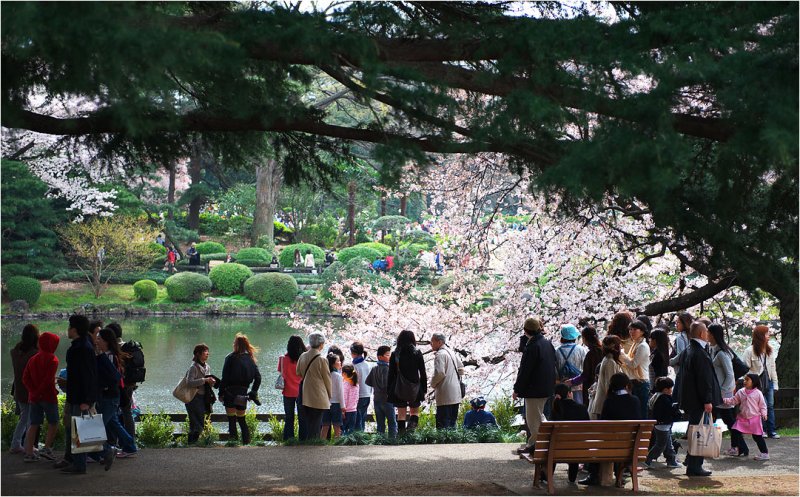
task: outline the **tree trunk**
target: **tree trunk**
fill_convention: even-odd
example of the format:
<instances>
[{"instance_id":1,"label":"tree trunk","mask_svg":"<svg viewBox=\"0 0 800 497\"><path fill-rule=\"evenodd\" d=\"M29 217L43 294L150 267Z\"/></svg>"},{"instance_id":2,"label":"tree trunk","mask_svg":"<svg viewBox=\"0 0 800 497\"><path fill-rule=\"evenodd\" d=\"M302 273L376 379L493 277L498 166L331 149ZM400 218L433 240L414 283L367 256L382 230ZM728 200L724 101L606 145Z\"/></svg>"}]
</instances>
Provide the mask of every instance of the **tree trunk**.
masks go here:
<instances>
[{"instance_id":1,"label":"tree trunk","mask_svg":"<svg viewBox=\"0 0 800 497\"><path fill-rule=\"evenodd\" d=\"M274 224L273 220L276 209L283 178L282 169L274 158L265 159L264 166L256 166L256 203L251 240L251 244L255 247L260 237L266 236L269 241L274 241Z\"/></svg>"},{"instance_id":2,"label":"tree trunk","mask_svg":"<svg viewBox=\"0 0 800 497\"><path fill-rule=\"evenodd\" d=\"M355 211L356 189L357 185L355 181L350 181L348 184L348 200L347 223L347 228L349 233L348 246L352 246L355 245Z\"/></svg>"},{"instance_id":3,"label":"tree trunk","mask_svg":"<svg viewBox=\"0 0 800 497\"><path fill-rule=\"evenodd\" d=\"M192 146L192 155L188 167L188 171L192 186L198 185L202 180L202 173L204 157L204 151L200 143L197 139ZM189 229L195 230L199 229L199 218L200 210L205 200L203 197L197 196L191 200L188 207L187 224Z\"/></svg>"},{"instance_id":4,"label":"tree trunk","mask_svg":"<svg viewBox=\"0 0 800 497\"><path fill-rule=\"evenodd\" d=\"M798 388L798 293L790 291L785 295L781 295L780 300L781 344L778 355L776 359L776 367L779 379L779 384L781 388Z\"/></svg>"},{"instance_id":5,"label":"tree trunk","mask_svg":"<svg viewBox=\"0 0 800 497\"><path fill-rule=\"evenodd\" d=\"M380 200L380 217L382 217L386 215L386 196L382 192ZM382 228L381 233L381 243L384 243L385 232Z\"/></svg>"},{"instance_id":6,"label":"tree trunk","mask_svg":"<svg viewBox=\"0 0 800 497\"><path fill-rule=\"evenodd\" d=\"M173 206L175 202L175 196L176 170L177 166L175 161L170 161L167 167L169 175L168 174L169 180L167 201L170 206L168 210L168 219L173 220L174 218L174 211Z\"/></svg>"},{"instance_id":7,"label":"tree trunk","mask_svg":"<svg viewBox=\"0 0 800 497\"><path fill-rule=\"evenodd\" d=\"M406 216L407 204L407 195L404 194L401 198L400 201L400 215L402 216Z\"/></svg>"}]
</instances>

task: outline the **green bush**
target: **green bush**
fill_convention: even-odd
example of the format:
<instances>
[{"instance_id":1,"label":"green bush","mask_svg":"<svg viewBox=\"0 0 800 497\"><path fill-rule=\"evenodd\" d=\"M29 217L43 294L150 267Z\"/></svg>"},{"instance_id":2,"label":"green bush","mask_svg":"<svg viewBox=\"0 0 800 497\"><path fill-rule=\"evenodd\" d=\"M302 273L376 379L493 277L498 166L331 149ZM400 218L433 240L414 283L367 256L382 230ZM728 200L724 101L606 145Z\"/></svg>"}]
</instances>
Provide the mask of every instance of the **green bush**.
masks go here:
<instances>
[{"instance_id":1,"label":"green bush","mask_svg":"<svg viewBox=\"0 0 800 497\"><path fill-rule=\"evenodd\" d=\"M18 300L24 300L31 306L37 302L41 295L41 283L36 279L25 276L13 276L6 281L6 285L8 296L11 301Z\"/></svg>"},{"instance_id":2,"label":"green bush","mask_svg":"<svg viewBox=\"0 0 800 497\"><path fill-rule=\"evenodd\" d=\"M260 260L268 263L272 257L272 253L263 248L256 247L242 248L236 255L236 262L239 262L241 258L241 260Z\"/></svg>"},{"instance_id":3,"label":"green bush","mask_svg":"<svg viewBox=\"0 0 800 497\"><path fill-rule=\"evenodd\" d=\"M272 417L267 420L272 440L279 443L283 442L283 430L286 422L275 417Z\"/></svg>"},{"instance_id":4,"label":"green bush","mask_svg":"<svg viewBox=\"0 0 800 497\"><path fill-rule=\"evenodd\" d=\"M222 252L219 253L201 254L201 262L204 263L214 260L226 261L229 254Z\"/></svg>"},{"instance_id":5,"label":"green bush","mask_svg":"<svg viewBox=\"0 0 800 497\"><path fill-rule=\"evenodd\" d=\"M151 301L155 299L157 295L158 291L158 284L151 280L141 280L136 282L133 286L134 294L138 300L145 301Z\"/></svg>"},{"instance_id":6,"label":"green bush","mask_svg":"<svg viewBox=\"0 0 800 497\"><path fill-rule=\"evenodd\" d=\"M245 420L250 432L251 439L250 444L254 445L258 444L264 440L263 434L259 432L259 422L257 419L255 406L251 404L245 414Z\"/></svg>"},{"instance_id":7,"label":"green bush","mask_svg":"<svg viewBox=\"0 0 800 497\"><path fill-rule=\"evenodd\" d=\"M182 272L171 276L165 280L164 284L170 299L175 302L193 302L199 300L204 292L209 292L212 288L212 281L206 276L201 274L190 272Z\"/></svg>"},{"instance_id":8,"label":"green bush","mask_svg":"<svg viewBox=\"0 0 800 497\"><path fill-rule=\"evenodd\" d=\"M213 268L209 273L209 277L214 286L214 288L224 295L233 295L240 294L244 283L247 279L253 276L253 272L246 266L236 263L224 263Z\"/></svg>"},{"instance_id":9,"label":"green bush","mask_svg":"<svg viewBox=\"0 0 800 497\"><path fill-rule=\"evenodd\" d=\"M158 243L152 242L149 245L149 247L154 256L165 256L167 252L167 251L166 247Z\"/></svg>"},{"instance_id":10,"label":"green bush","mask_svg":"<svg viewBox=\"0 0 800 497\"><path fill-rule=\"evenodd\" d=\"M516 416L516 412L512 398L507 395L503 395L491 403L489 411L494 415L498 425L501 430L507 432L513 432L514 430L513 423Z\"/></svg>"},{"instance_id":11,"label":"green bush","mask_svg":"<svg viewBox=\"0 0 800 497\"><path fill-rule=\"evenodd\" d=\"M268 267L271 261L267 261L260 259L240 259L236 258L236 263L249 267Z\"/></svg>"},{"instance_id":12,"label":"green bush","mask_svg":"<svg viewBox=\"0 0 800 497\"><path fill-rule=\"evenodd\" d=\"M161 410L158 414L154 414L149 410L141 417L141 421L136 425L137 441L147 448L164 448L170 446L173 441L173 434L174 428L170 417Z\"/></svg>"},{"instance_id":13,"label":"green bush","mask_svg":"<svg viewBox=\"0 0 800 497\"><path fill-rule=\"evenodd\" d=\"M304 258L307 253L311 253L314 255L315 263L318 265L324 261L325 253L321 248L315 245L303 243L299 243L286 246L280 253L278 257L280 265L283 267L292 267L294 264L294 253L295 249L299 250L302 257Z\"/></svg>"},{"instance_id":14,"label":"green bush","mask_svg":"<svg viewBox=\"0 0 800 497\"><path fill-rule=\"evenodd\" d=\"M381 256L385 256L389 255L393 252L392 248L388 245L378 242L367 242L365 243L360 243L353 246L352 248L357 248L364 247L373 249L379 252Z\"/></svg>"},{"instance_id":15,"label":"green bush","mask_svg":"<svg viewBox=\"0 0 800 497\"><path fill-rule=\"evenodd\" d=\"M429 233L422 230L412 230L411 232L407 233L402 236L403 243L408 244L408 243L425 245L427 250L433 249L437 243L433 235Z\"/></svg>"},{"instance_id":16,"label":"green bush","mask_svg":"<svg viewBox=\"0 0 800 497\"><path fill-rule=\"evenodd\" d=\"M298 285L311 285L324 283L320 275L314 275L300 274L294 273L290 275L294 278Z\"/></svg>"},{"instance_id":17,"label":"green bush","mask_svg":"<svg viewBox=\"0 0 800 497\"><path fill-rule=\"evenodd\" d=\"M158 284L163 284L170 275L162 270L152 270L145 272L117 272L111 275L108 283L119 284L132 284L144 279L152 280ZM86 277L81 271L77 270L71 271L62 271L50 278L51 283L58 283L64 281L86 282Z\"/></svg>"},{"instance_id":18,"label":"green bush","mask_svg":"<svg viewBox=\"0 0 800 497\"><path fill-rule=\"evenodd\" d=\"M298 293L298 287L295 279L288 275L280 273L262 273L250 277L244 284L244 290L245 296L250 299L261 303L268 306L277 305L287 305L292 303L295 299Z\"/></svg>"},{"instance_id":19,"label":"green bush","mask_svg":"<svg viewBox=\"0 0 800 497\"><path fill-rule=\"evenodd\" d=\"M225 246L217 242L208 241L204 242L196 243L196 248L199 254L203 255L205 254L209 254L226 253L226 249Z\"/></svg>"},{"instance_id":20,"label":"green bush","mask_svg":"<svg viewBox=\"0 0 800 497\"><path fill-rule=\"evenodd\" d=\"M362 246L354 246L340 250L337 255L337 260L345 264L349 261L356 258L364 258L371 262L381 257L381 253L377 250L373 248Z\"/></svg>"},{"instance_id":21,"label":"green bush","mask_svg":"<svg viewBox=\"0 0 800 497\"><path fill-rule=\"evenodd\" d=\"M15 402L12 397L7 400L3 400L0 406L0 426L2 426L2 441L4 445L10 445L16 425L19 420L19 416L15 412Z\"/></svg>"}]
</instances>

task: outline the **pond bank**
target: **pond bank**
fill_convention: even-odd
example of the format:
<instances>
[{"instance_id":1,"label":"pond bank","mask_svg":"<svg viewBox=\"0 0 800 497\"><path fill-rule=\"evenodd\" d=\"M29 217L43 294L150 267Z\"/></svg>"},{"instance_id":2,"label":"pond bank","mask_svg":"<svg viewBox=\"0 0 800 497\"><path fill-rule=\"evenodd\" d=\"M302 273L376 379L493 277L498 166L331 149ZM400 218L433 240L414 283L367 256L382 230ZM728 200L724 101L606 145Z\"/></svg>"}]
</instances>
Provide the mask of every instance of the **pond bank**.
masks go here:
<instances>
[{"instance_id":1,"label":"pond bank","mask_svg":"<svg viewBox=\"0 0 800 497\"><path fill-rule=\"evenodd\" d=\"M120 310L116 309L77 309L73 311L58 311L35 313L5 314L0 315L0 319L25 320L52 320L67 319L74 313L84 314L94 317L124 318L167 317L241 317L288 318L294 316L317 318L344 318L344 314L321 312L291 311L251 311L245 310L227 311L221 311L217 309L208 309L204 311L186 311L182 310L168 311L151 311L137 308Z\"/></svg>"}]
</instances>

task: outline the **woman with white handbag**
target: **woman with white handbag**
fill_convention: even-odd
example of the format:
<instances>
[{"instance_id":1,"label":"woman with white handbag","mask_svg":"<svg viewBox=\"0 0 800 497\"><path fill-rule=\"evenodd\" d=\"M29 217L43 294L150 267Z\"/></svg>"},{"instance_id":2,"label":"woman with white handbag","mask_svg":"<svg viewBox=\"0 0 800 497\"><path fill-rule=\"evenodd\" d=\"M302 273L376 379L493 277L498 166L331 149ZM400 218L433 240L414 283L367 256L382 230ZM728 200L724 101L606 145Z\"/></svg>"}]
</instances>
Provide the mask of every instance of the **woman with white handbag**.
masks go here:
<instances>
[{"instance_id":1,"label":"woman with white handbag","mask_svg":"<svg viewBox=\"0 0 800 497\"><path fill-rule=\"evenodd\" d=\"M209 355L209 348L206 344L202 343L195 346L193 353L193 360L179 387L184 386L181 399L185 402L189 423L188 443L193 443L197 441L205 423L205 415L211 412L210 408L214 401L213 394L210 387L215 384L215 380L211 375L210 367L207 363ZM178 387L174 393L177 397Z\"/></svg>"}]
</instances>

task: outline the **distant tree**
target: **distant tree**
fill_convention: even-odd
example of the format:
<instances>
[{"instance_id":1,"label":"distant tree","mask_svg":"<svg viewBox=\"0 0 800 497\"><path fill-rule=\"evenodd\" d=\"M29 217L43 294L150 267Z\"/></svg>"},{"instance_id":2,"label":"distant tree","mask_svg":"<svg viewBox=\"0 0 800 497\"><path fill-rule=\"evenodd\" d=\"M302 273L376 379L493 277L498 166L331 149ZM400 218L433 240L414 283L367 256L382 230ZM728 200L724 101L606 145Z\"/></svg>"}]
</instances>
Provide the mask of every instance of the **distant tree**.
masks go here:
<instances>
[{"instance_id":1,"label":"distant tree","mask_svg":"<svg viewBox=\"0 0 800 497\"><path fill-rule=\"evenodd\" d=\"M83 273L93 290L95 297L100 297L111 276L117 271L144 271L151 265L154 257L151 245L158 233L157 229L145 226L135 218L116 216L114 217L97 217L85 222L68 224L58 230L67 249L67 256L78 268Z\"/></svg>"}]
</instances>

